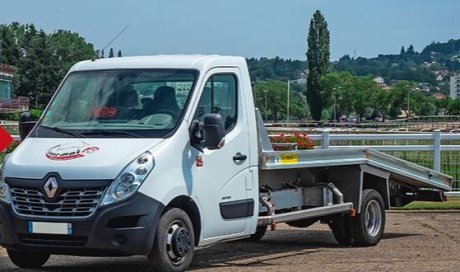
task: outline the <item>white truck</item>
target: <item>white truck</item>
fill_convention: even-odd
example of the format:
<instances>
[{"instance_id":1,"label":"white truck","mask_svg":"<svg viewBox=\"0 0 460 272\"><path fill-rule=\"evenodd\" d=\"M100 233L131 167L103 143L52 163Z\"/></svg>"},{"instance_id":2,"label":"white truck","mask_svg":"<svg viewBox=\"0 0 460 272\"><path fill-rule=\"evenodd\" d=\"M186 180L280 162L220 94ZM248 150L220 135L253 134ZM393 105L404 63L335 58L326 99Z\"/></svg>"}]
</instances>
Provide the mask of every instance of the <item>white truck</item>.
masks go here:
<instances>
[{"instance_id":1,"label":"white truck","mask_svg":"<svg viewBox=\"0 0 460 272\"><path fill-rule=\"evenodd\" d=\"M191 264L195 249L226 241L246 238L259 240L267 228L281 222L298 227L306 227L317 221L329 224L338 242L343 245L372 246L380 241L385 225L385 209L402 205L418 198L442 199L444 191L449 191L452 178L443 174L376 151L352 148L344 150L309 150L273 151L261 118L254 106L249 72L244 58L227 56L177 55L115 58L83 61L72 67L39 121L32 121L27 113L21 114L20 131L23 141L11 155L7 156L1 168L0 191L0 245L6 248L11 261L19 267L36 268L45 264L51 254L98 256L146 255L155 271L185 271Z\"/></svg>"}]
</instances>

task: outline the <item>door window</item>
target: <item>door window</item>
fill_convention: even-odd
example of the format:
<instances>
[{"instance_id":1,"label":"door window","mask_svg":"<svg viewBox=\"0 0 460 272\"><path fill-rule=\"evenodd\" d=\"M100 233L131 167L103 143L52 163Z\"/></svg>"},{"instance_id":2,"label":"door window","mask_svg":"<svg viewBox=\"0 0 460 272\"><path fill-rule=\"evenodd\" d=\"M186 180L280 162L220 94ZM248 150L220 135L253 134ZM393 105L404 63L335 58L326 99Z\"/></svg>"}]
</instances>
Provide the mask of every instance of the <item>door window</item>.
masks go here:
<instances>
[{"instance_id":1,"label":"door window","mask_svg":"<svg viewBox=\"0 0 460 272\"><path fill-rule=\"evenodd\" d=\"M237 81L235 76L231 74L221 74L217 75L214 75L208 79L201 96L194 118L196 120L203 121L203 116L210 113L220 113L225 123L225 127L227 132L231 130L235 126L237 119Z\"/></svg>"}]
</instances>

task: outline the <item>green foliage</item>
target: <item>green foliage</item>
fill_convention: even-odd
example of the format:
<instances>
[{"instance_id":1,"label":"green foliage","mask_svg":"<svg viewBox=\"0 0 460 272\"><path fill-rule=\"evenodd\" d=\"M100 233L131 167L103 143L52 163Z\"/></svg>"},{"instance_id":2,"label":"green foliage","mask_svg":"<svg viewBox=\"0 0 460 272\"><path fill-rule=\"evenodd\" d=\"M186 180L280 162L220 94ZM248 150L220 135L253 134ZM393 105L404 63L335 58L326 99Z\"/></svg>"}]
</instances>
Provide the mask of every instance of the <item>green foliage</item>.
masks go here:
<instances>
[{"instance_id":1,"label":"green foliage","mask_svg":"<svg viewBox=\"0 0 460 272\"><path fill-rule=\"evenodd\" d=\"M401 208L401 209L408 210L459 210L460 208L460 199L456 198L449 198L449 200L444 202L440 202L420 201L416 201L412 202Z\"/></svg>"},{"instance_id":2,"label":"green foliage","mask_svg":"<svg viewBox=\"0 0 460 272\"><path fill-rule=\"evenodd\" d=\"M287 110L287 82L277 81L263 81L258 83L254 86L255 96L255 104L260 110L263 118L267 118L276 122L282 119L286 118ZM290 119L292 120L306 117L308 108L305 95L302 94L302 89L299 85L291 84L290 101L289 107L290 111ZM264 107L266 103L268 107Z\"/></svg>"},{"instance_id":3,"label":"green foliage","mask_svg":"<svg viewBox=\"0 0 460 272\"><path fill-rule=\"evenodd\" d=\"M460 98L455 99L451 100L448 103L447 109L449 114L452 115L460 115Z\"/></svg>"},{"instance_id":4,"label":"green foliage","mask_svg":"<svg viewBox=\"0 0 460 272\"><path fill-rule=\"evenodd\" d=\"M32 109L28 111L31 113L31 117L35 120L38 120L41 116L43 112L43 110L41 109Z\"/></svg>"},{"instance_id":5,"label":"green foliage","mask_svg":"<svg viewBox=\"0 0 460 272\"><path fill-rule=\"evenodd\" d=\"M323 97L324 91L321 87L320 81L321 77L327 73L329 69L330 54L329 43L330 42L329 33L326 20L318 9L314 14L311 20L309 30L307 41L308 43L307 62L309 73L307 80L307 98L312 116L314 120L320 120L322 111L324 106L324 102Z\"/></svg>"},{"instance_id":6,"label":"green foliage","mask_svg":"<svg viewBox=\"0 0 460 272\"><path fill-rule=\"evenodd\" d=\"M284 59L282 58L276 57L271 59L267 58L251 58L247 59L251 79L255 82L261 81L276 80L286 81L300 78L305 76L306 62L297 60Z\"/></svg>"},{"instance_id":7,"label":"green foliage","mask_svg":"<svg viewBox=\"0 0 460 272\"><path fill-rule=\"evenodd\" d=\"M344 115L356 114L361 122L364 118L371 118L374 111L384 122L389 115L392 118L397 118L403 110L406 116L425 115L431 115L436 114L437 110L443 108L447 108L447 105L442 107L445 103L438 102L434 99L428 97L420 91L415 90L415 84L407 81L401 81L397 83L389 89L382 90L371 77L361 76L354 76L347 72L331 72L321 77L321 85L324 90L324 94L325 106L333 111L334 104L337 115L335 118Z\"/></svg>"},{"instance_id":8,"label":"green foliage","mask_svg":"<svg viewBox=\"0 0 460 272\"><path fill-rule=\"evenodd\" d=\"M3 41L2 60L7 64L15 66L15 75L14 79L15 91L15 95L20 96L27 96L32 98L32 105L36 108L44 108L70 67L76 62L87 59L91 59L94 55L93 45L88 43L76 33L63 30L59 30L51 34L47 34L42 30L37 30L33 24L27 25L23 25L15 22L9 25L0 25L0 37Z\"/></svg>"}]
</instances>

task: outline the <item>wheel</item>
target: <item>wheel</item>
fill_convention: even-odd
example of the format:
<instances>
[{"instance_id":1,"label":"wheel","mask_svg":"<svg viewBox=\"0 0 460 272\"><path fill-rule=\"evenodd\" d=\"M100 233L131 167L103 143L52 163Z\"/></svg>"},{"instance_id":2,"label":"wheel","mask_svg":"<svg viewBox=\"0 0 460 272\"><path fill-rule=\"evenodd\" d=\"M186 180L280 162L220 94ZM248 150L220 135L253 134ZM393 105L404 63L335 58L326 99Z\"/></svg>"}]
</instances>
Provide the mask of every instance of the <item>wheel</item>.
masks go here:
<instances>
[{"instance_id":1,"label":"wheel","mask_svg":"<svg viewBox=\"0 0 460 272\"><path fill-rule=\"evenodd\" d=\"M177 121L179 117L179 113L173 110L169 109L161 109L156 111L155 110L154 114L165 114L170 115L173 119L175 123Z\"/></svg>"},{"instance_id":2,"label":"wheel","mask_svg":"<svg viewBox=\"0 0 460 272\"><path fill-rule=\"evenodd\" d=\"M183 210L176 208L170 208L161 216L155 238L154 244L151 252L148 257L155 271L174 271L172 272L184 271L188 268L192 261L194 253L195 238L193 226L189 217Z\"/></svg>"},{"instance_id":3,"label":"wheel","mask_svg":"<svg viewBox=\"0 0 460 272\"><path fill-rule=\"evenodd\" d=\"M352 243L352 236L350 224L350 219L349 215L339 214L341 215L336 215L329 223L329 227L330 227L336 240L340 245L345 246L350 246Z\"/></svg>"},{"instance_id":4,"label":"wheel","mask_svg":"<svg viewBox=\"0 0 460 272\"><path fill-rule=\"evenodd\" d=\"M354 245L359 246L369 246L376 245L380 240L384 230L385 222L385 208L383 198L376 190L370 189L365 189L362 194L362 198L361 213L359 214L351 220L351 228Z\"/></svg>"},{"instance_id":5,"label":"wheel","mask_svg":"<svg viewBox=\"0 0 460 272\"><path fill-rule=\"evenodd\" d=\"M21 251L11 250L7 250L8 255L11 261L17 266L21 268L39 268L43 266L48 260L50 256L50 254L43 253L37 252L31 252Z\"/></svg>"},{"instance_id":6,"label":"wheel","mask_svg":"<svg viewBox=\"0 0 460 272\"><path fill-rule=\"evenodd\" d=\"M312 225L318 221L318 219L317 218L313 218L311 219L303 219L294 221L286 222L289 226L301 228L306 228Z\"/></svg>"},{"instance_id":7,"label":"wheel","mask_svg":"<svg viewBox=\"0 0 460 272\"><path fill-rule=\"evenodd\" d=\"M249 241L255 242L260 241L266 232L267 230L267 226L259 226L256 228L256 232L249 237L244 240Z\"/></svg>"}]
</instances>

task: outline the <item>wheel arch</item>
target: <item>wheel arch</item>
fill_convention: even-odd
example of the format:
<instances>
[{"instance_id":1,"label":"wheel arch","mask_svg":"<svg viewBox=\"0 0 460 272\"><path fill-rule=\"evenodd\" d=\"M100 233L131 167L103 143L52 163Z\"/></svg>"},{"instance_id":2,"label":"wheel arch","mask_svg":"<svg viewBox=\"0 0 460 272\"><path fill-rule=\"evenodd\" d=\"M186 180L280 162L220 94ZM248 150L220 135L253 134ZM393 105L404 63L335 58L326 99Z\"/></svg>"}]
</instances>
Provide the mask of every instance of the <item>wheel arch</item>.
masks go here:
<instances>
[{"instance_id":1,"label":"wheel arch","mask_svg":"<svg viewBox=\"0 0 460 272\"><path fill-rule=\"evenodd\" d=\"M389 209L390 207L390 202L389 183L389 179L373 173L370 173L365 171L363 174L363 186L362 191L366 190L367 189L373 189L377 191L382 197L385 205L385 209Z\"/></svg>"},{"instance_id":2,"label":"wheel arch","mask_svg":"<svg viewBox=\"0 0 460 272\"><path fill-rule=\"evenodd\" d=\"M169 204L165 207L168 208L177 208L181 209L186 212L192 222L194 230L195 238L195 247L199 244L202 225L201 227L201 216L198 207L191 197L187 197L189 196L181 195L183 196L178 196L169 202Z\"/></svg>"}]
</instances>

